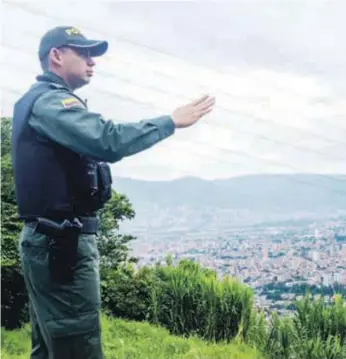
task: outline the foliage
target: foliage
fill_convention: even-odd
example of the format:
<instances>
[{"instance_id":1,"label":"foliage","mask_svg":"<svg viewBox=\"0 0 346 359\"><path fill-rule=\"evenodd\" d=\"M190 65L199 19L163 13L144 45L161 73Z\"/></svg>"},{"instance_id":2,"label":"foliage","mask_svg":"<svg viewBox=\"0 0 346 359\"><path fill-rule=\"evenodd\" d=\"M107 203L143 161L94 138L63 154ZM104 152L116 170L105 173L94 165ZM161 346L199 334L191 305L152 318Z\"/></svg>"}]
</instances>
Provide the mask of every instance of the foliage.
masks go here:
<instances>
[{"instance_id":1,"label":"foliage","mask_svg":"<svg viewBox=\"0 0 346 359\"><path fill-rule=\"evenodd\" d=\"M104 309L116 317L127 319L142 321L147 319L150 305L150 291L152 287L153 279L153 271L145 267L136 272L131 265L125 265L111 271L107 271L103 277L101 283L102 296Z\"/></svg>"},{"instance_id":2,"label":"foliage","mask_svg":"<svg viewBox=\"0 0 346 359\"><path fill-rule=\"evenodd\" d=\"M151 268L145 266L136 271L130 265L121 267L109 273L107 277L103 278L102 286L103 300L106 309L115 316L136 320L146 320L165 327L172 333L186 336L197 335L204 339L215 341L230 341L237 336L245 338L250 326L252 311L252 292L250 288L239 283L235 280L225 277L222 281L218 281L216 273L188 260L182 260L174 267L168 260L166 266L160 265Z\"/></svg>"},{"instance_id":3,"label":"foliage","mask_svg":"<svg viewBox=\"0 0 346 359\"><path fill-rule=\"evenodd\" d=\"M11 265L2 265L1 270L1 325L9 329L14 329L19 327L21 323L27 322L29 320L28 311L28 299L23 277L19 266L15 264Z\"/></svg>"},{"instance_id":4,"label":"foliage","mask_svg":"<svg viewBox=\"0 0 346 359\"><path fill-rule=\"evenodd\" d=\"M9 328L14 328L18 327L20 323L28 319L27 306L27 295L19 264L19 258L18 245L19 235L22 228L22 223L18 220L11 159L11 139L10 135L11 129L11 119L2 117L1 122L1 299L1 324Z\"/></svg>"},{"instance_id":5,"label":"foliage","mask_svg":"<svg viewBox=\"0 0 346 359\"><path fill-rule=\"evenodd\" d=\"M197 334L205 339L215 341L231 341L241 330L244 337L247 333L251 315L253 295L251 289L228 277L218 280L215 272L206 271L199 264L186 260L181 260L176 267L171 265L165 266L157 266L156 271L156 281L151 293L151 320L167 327L172 333L186 335Z\"/></svg>"},{"instance_id":6,"label":"foliage","mask_svg":"<svg viewBox=\"0 0 346 359\"><path fill-rule=\"evenodd\" d=\"M106 308L114 316L141 321L145 320L167 328L170 333L186 337L197 336L210 342L232 342L249 345L262 353L270 359L301 359L305 358L318 359L337 359L346 358L346 344L345 340L346 322L346 308L341 296L336 296L334 304L324 304L322 299L313 301L308 295L295 303L292 315L280 316L275 312L268 315L253 306L251 289L228 277L219 280L214 272L188 260L182 260L174 267L169 257L164 265L158 264L153 267L144 266L135 271L131 265L118 268L110 274L103 288Z\"/></svg>"},{"instance_id":7,"label":"foliage","mask_svg":"<svg viewBox=\"0 0 346 359\"><path fill-rule=\"evenodd\" d=\"M269 359L346 359L346 304L338 294L333 304L328 304L324 303L323 298L312 300L308 293L303 299L295 302L295 309L291 317L285 316L279 317L275 311L271 316L267 327L266 334L259 336L253 335L247 342L268 355Z\"/></svg>"},{"instance_id":8,"label":"foliage","mask_svg":"<svg viewBox=\"0 0 346 359\"><path fill-rule=\"evenodd\" d=\"M98 246L100 253L100 263L104 272L107 269L116 269L120 264L128 262L136 262L137 258L129 257L129 250L128 243L136 238L131 235L118 234L119 226L119 222L126 219L130 220L136 215L127 197L113 190L113 194L111 199L99 213L100 220L101 224L99 233L98 234Z\"/></svg>"},{"instance_id":9,"label":"foliage","mask_svg":"<svg viewBox=\"0 0 346 359\"><path fill-rule=\"evenodd\" d=\"M287 283L283 282L272 282L264 285L261 289L262 295L266 296L268 300L269 299L275 300L276 298L280 299L282 294L287 293L298 295L304 295L307 293L314 295L323 295L330 296L337 292L346 296L346 286L340 283L335 282L328 286L322 285L311 285L307 283L303 283L287 286Z\"/></svg>"},{"instance_id":10,"label":"foliage","mask_svg":"<svg viewBox=\"0 0 346 359\"><path fill-rule=\"evenodd\" d=\"M18 242L19 234L22 228L22 223L18 220L13 176L12 170L11 151L11 138L10 134L11 130L11 119L7 118L2 118L1 121L1 261L1 265L13 265L18 263Z\"/></svg>"}]
</instances>

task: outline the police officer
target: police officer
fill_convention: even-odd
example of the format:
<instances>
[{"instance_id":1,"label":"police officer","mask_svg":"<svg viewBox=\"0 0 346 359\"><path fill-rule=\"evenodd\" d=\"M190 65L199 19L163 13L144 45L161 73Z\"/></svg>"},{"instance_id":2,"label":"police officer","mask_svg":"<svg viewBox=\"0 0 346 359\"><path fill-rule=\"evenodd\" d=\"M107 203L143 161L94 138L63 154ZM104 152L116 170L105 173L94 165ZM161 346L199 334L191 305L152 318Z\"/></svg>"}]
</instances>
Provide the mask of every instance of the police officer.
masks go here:
<instances>
[{"instance_id":1,"label":"police officer","mask_svg":"<svg viewBox=\"0 0 346 359\"><path fill-rule=\"evenodd\" d=\"M145 150L174 134L176 129L191 126L212 110L215 101L213 97L207 95L175 109L172 114L133 123L117 124L104 118L98 113L88 111L86 103L74 92L91 81L95 64L94 58L105 54L108 48L108 42L88 39L76 27L60 26L50 30L41 38L38 54L43 72L29 89L16 103L14 108L12 134L12 157L19 217L25 222L20 237L20 254L24 277L29 297L30 317L32 328L32 359L102 359L100 318L99 255L96 240L98 225L97 211L110 199L112 182L108 163L112 163Z\"/></svg>"}]
</instances>

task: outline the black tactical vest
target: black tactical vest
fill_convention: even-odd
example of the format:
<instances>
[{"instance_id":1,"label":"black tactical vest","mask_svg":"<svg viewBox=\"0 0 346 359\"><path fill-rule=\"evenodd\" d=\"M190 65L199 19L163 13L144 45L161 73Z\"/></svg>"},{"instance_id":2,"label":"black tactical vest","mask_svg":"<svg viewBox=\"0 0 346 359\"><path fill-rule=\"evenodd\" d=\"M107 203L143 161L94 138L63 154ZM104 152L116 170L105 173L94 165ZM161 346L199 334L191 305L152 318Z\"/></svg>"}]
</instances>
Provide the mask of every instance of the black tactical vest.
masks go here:
<instances>
[{"instance_id":1,"label":"black tactical vest","mask_svg":"<svg viewBox=\"0 0 346 359\"><path fill-rule=\"evenodd\" d=\"M50 90L52 85L48 82L42 82L33 87L15 104L12 127L12 159L15 188L19 218L26 219L41 217L60 219L71 218L78 216L92 215L96 210L101 208L111 196L111 177L108 165L88 159L48 139L40 137L28 124L29 115L36 99L45 92ZM100 191L100 184L105 186Z\"/></svg>"}]
</instances>

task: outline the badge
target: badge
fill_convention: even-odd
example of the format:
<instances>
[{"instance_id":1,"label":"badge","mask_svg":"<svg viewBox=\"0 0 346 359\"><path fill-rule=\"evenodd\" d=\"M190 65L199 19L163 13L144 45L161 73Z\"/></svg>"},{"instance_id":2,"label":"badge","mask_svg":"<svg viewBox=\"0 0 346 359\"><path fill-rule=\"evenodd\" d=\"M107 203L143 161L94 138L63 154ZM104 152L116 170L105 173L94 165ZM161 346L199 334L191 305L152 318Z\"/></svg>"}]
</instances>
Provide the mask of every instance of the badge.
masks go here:
<instances>
[{"instance_id":1,"label":"badge","mask_svg":"<svg viewBox=\"0 0 346 359\"><path fill-rule=\"evenodd\" d=\"M63 103L64 108L68 108L76 106L81 107L82 107L82 106L81 102L76 99L77 98L72 97L70 98L69 98L62 100L62 105Z\"/></svg>"},{"instance_id":2,"label":"badge","mask_svg":"<svg viewBox=\"0 0 346 359\"><path fill-rule=\"evenodd\" d=\"M70 28L65 30L67 34L71 36L76 35L82 35L81 31L78 29L74 27Z\"/></svg>"}]
</instances>

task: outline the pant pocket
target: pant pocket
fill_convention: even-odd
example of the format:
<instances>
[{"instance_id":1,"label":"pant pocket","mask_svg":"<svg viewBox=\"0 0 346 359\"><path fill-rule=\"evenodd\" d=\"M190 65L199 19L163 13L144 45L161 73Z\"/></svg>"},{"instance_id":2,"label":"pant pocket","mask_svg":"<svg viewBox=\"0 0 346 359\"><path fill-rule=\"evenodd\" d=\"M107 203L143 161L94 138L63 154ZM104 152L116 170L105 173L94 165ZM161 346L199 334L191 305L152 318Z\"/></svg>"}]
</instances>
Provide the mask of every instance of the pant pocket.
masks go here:
<instances>
[{"instance_id":1,"label":"pant pocket","mask_svg":"<svg viewBox=\"0 0 346 359\"><path fill-rule=\"evenodd\" d=\"M69 336L73 336L83 334L97 330L98 332L100 329L100 322L99 311L89 313L81 314L75 317L65 318L60 319L50 320L46 322L47 329L50 335L55 338Z\"/></svg>"},{"instance_id":2,"label":"pant pocket","mask_svg":"<svg viewBox=\"0 0 346 359\"><path fill-rule=\"evenodd\" d=\"M47 330L51 338L51 346L50 350L52 359L103 359L103 356L101 340L101 332L99 316L99 312L94 312L81 315L75 318L68 318L56 320L51 320L46 323Z\"/></svg>"}]
</instances>

